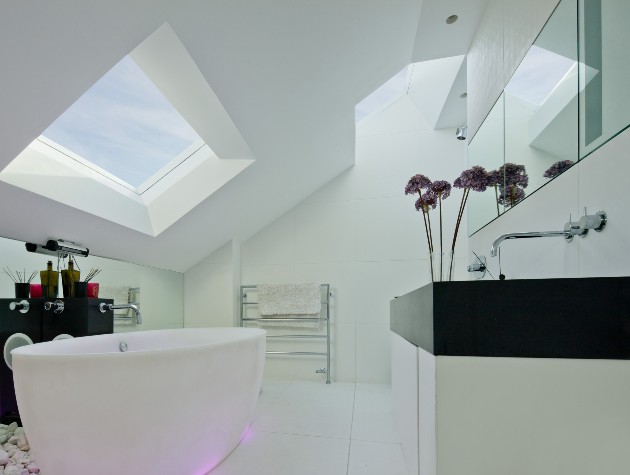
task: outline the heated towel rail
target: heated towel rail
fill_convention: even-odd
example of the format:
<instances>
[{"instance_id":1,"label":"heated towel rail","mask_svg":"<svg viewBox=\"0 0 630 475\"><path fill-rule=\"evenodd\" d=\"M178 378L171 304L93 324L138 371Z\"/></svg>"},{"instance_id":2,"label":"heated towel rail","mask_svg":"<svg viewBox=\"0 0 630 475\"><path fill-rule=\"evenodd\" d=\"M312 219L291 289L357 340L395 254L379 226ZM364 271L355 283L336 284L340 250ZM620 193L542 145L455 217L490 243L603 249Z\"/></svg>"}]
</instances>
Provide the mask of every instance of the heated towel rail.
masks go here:
<instances>
[{"instance_id":1,"label":"heated towel rail","mask_svg":"<svg viewBox=\"0 0 630 475\"><path fill-rule=\"evenodd\" d=\"M308 318L279 318L275 319L271 317L261 318L259 313L257 317L248 317L248 310L255 308L258 304L255 293L258 287L257 285L242 285L240 288L239 301L240 299L240 326L246 326L249 322L264 326L264 323L272 324L300 322L325 323L325 334L312 333L308 334L291 334L267 335L268 339L326 339L326 352L304 351L266 351L266 354L275 355L316 356L326 356L326 367L316 370L317 373L326 373L326 384L330 384L331 360L330 305L330 284L321 284L320 289L322 309L318 317Z\"/></svg>"}]
</instances>

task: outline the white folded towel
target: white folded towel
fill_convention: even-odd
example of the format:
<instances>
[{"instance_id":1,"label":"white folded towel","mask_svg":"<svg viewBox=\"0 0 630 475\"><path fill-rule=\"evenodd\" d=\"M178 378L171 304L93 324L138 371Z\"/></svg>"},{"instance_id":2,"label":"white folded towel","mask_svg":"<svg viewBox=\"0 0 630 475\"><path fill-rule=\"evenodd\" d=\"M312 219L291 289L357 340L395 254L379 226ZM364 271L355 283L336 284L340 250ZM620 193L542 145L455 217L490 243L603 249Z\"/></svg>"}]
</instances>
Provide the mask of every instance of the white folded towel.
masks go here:
<instances>
[{"instance_id":1,"label":"white folded towel","mask_svg":"<svg viewBox=\"0 0 630 475\"><path fill-rule=\"evenodd\" d=\"M299 318L300 317L313 318L319 314L321 310L321 298L320 285L316 283L309 283L305 284L264 284L258 285L258 296L259 310L262 317L269 317L273 316L281 318L290 316Z\"/></svg>"}]
</instances>

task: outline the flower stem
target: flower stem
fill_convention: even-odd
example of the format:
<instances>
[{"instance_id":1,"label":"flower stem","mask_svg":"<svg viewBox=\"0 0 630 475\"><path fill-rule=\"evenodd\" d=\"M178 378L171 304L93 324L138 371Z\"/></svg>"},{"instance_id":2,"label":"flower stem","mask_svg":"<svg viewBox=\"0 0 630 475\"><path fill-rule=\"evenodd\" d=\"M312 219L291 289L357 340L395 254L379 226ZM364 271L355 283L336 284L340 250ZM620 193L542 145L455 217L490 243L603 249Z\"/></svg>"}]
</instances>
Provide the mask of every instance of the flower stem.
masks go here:
<instances>
[{"instance_id":1,"label":"flower stem","mask_svg":"<svg viewBox=\"0 0 630 475\"><path fill-rule=\"evenodd\" d=\"M429 248L429 260L430 264L431 280L433 283L433 272L432 251L432 244L430 239L429 228L427 222L428 220L430 224L428 213L423 209L422 211L425 228L426 235Z\"/></svg>"},{"instance_id":2,"label":"flower stem","mask_svg":"<svg viewBox=\"0 0 630 475\"><path fill-rule=\"evenodd\" d=\"M495 195L497 210L497 216L501 215L500 214L498 193L497 186L495 183L494 187L495 191Z\"/></svg>"},{"instance_id":3,"label":"flower stem","mask_svg":"<svg viewBox=\"0 0 630 475\"><path fill-rule=\"evenodd\" d=\"M461 201L455 228L452 244L451 250L454 255L456 241L460 225L463 215L468 196L470 189L465 187L462 197L462 201Z\"/></svg>"},{"instance_id":4,"label":"flower stem","mask_svg":"<svg viewBox=\"0 0 630 475\"><path fill-rule=\"evenodd\" d=\"M443 281L442 271L443 267L442 263L443 255L443 244L442 219L441 194L438 194L439 209L440 221L440 281Z\"/></svg>"},{"instance_id":5,"label":"flower stem","mask_svg":"<svg viewBox=\"0 0 630 475\"><path fill-rule=\"evenodd\" d=\"M430 217L427 211L427 216L426 218L428 223L429 235L429 243L430 251L432 254L434 250L433 246L432 235L432 230Z\"/></svg>"},{"instance_id":6,"label":"flower stem","mask_svg":"<svg viewBox=\"0 0 630 475\"><path fill-rule=\"evenodd\" d=\"M429 252L432 252L432 246L429 233L429 228L427 223L428 219L427 213L424 210L422 211L425 228L426 235L429 248Z\"/></svg>"}]
</instances>

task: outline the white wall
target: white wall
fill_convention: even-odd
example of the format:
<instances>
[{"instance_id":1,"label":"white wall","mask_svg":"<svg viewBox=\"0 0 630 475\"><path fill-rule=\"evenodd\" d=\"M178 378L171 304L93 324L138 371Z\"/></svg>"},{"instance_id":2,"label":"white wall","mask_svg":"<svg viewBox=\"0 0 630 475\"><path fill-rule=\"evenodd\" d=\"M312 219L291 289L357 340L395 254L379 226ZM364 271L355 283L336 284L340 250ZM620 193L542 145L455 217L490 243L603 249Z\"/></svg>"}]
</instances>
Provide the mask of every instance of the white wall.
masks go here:
<instances>
[{"instance_id":1,"label":"white wall","mask_svg":"<svg viewBox=\"0 0 630 475\"><path fill-rule=\"evenodd\" d=\"M236 308L233 290L241 284L235 284L235 260L234 256L239 248L230 241L211 255L187 271L184 276L184 327L234 326L236 322L235 316Z\"/></svg>"},{"instance_id":2,"label":"white wall","mask_svg":"<svg viewBox=\"0 0 630 475\"><path fill-rule=\"evenodd\" d=\"M363 122L357 129L355 166L342 174L254 236L242 244L242 283L247 284L282 282L311 282L330 283L332 288L333 351L332 376L336 381L390 382L389 301L430 281L422 215L414 209L415 197L404 196L404 186L412 175L422 173L434 180L445 179L452 182L465 167L465 142L457 141L453 129L435 131L406 96L392 106ZM311 361L267 359L267 376L283 377L314 378L313 368L318 366ZM458 189L444 204L445 240L449 246L461 195ZM465 222L459 241L457 267L460 279L465 272Z\"/></svg>"},{"instance_id":3,"label":"white wall","mask_svg":"<svg viewBox=\"0 0 630 475\"><path fill-rule=\"evenodd\" d=\"M184 275L181 273L159 269L93 256L86 258L77 258L78 262L81 267L83 278L91 268L99 268L103 270L95 280L103 287L141 287L140 306L143 324L138 326L132 323L115 322L115 332L169 328L179 328L183 326L183 291ZM52 259L56 268L56 257L26 252L24 242L0 238L0 267L8 267L21 272L25 269L28 276L33 271L45 270L47 261ZM3 271L0 275L0 295L4 297L15 296L13 283ZM31 283L40 283L39 273ZM59 288L59 295L62 296L62 292Z\"/></svg>"}]
</instances>

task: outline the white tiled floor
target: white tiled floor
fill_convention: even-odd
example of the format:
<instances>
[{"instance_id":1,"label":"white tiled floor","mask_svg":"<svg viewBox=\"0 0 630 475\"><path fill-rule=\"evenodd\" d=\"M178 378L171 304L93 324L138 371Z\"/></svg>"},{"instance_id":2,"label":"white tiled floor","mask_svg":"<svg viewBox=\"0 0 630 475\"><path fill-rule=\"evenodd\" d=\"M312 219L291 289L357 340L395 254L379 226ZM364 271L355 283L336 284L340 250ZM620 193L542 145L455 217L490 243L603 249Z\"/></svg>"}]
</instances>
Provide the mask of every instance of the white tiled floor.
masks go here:
<instances>
[{"instance_id":1,"label":"white tiled floor","mask_svg":"<svg viewBox=\"0 0 630 475\"><path fill-rule=\"evenodd\" d=\"M210 475L351 475L367 474L390 475L408 475L401 445L394 424L389 386L376 384L333 383L329 385L323 383L299 381L264 381L254 421L244 439L231 455L212 471Z\"/></svg>"}]
</instances>

